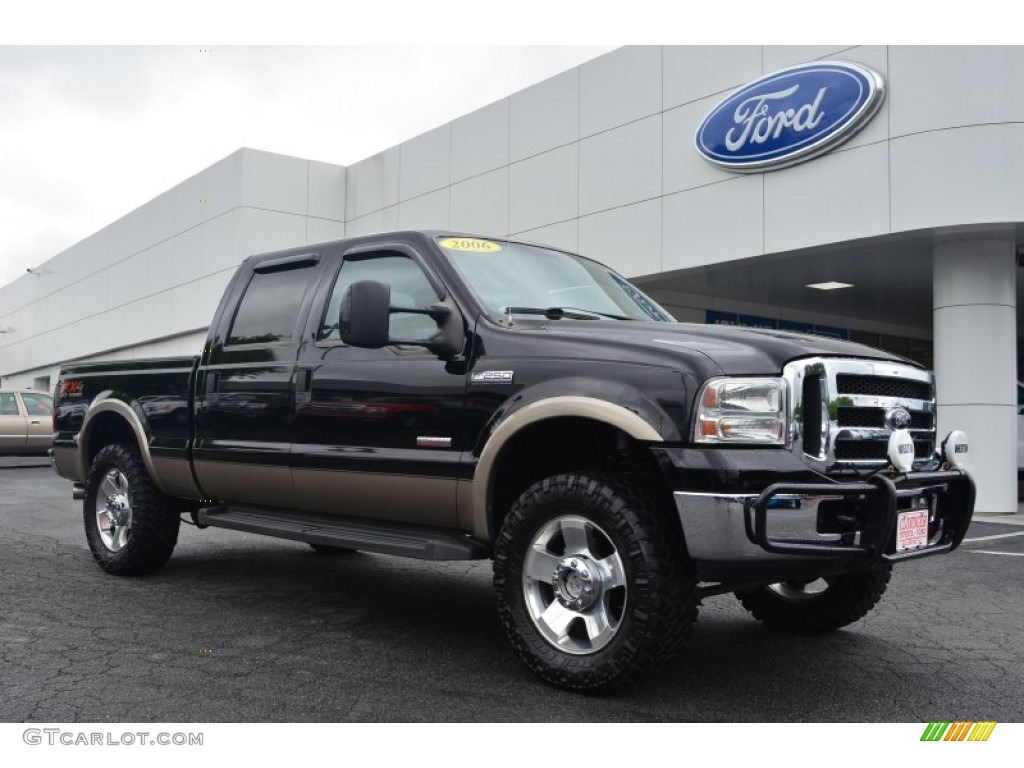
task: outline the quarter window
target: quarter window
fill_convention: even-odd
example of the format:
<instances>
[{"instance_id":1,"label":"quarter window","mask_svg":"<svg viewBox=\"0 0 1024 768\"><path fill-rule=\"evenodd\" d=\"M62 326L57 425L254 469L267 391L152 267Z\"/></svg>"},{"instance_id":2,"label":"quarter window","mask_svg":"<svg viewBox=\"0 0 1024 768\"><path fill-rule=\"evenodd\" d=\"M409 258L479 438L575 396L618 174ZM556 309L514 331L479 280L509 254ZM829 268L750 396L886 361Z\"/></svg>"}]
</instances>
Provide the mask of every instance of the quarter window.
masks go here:
<instances>
[{"instance_id":1,"label":"quarter window","mask_svg":"<svg viewBox=\"0 0 1024 768\"><path fill-rule=\"evenodd\" d=\"M341 304L345 292L353 283L365 280L374 280L387 283L391 288L391 305L396 306L423 308L436 303L440 298L421 268L410 257L394 254L386 254L369 257L345 259L336 281L318 336L320 340L340 340L338 327ZM390 317L389 335L393 338L420 341L428 339L437 332L437 323L428 316L406 313L393 313Z\"/></svg>"}]
</instances>

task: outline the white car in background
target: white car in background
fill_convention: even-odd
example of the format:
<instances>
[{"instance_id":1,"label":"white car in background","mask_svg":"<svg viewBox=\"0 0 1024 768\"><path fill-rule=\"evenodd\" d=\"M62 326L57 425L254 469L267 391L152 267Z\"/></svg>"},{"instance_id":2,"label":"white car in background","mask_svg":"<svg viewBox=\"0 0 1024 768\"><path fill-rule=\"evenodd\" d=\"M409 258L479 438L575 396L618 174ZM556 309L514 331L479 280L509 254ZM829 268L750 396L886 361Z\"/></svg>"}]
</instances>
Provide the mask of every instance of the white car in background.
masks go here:
<instances>
[{"instance_id":1,"label":"white car in background","mask_svg":"<svg viewBox=\"0 0 1024 768\"><path fill-rule=\"evenodd\" d=\"M52 414L53 404L52 395L46 392L27 390L0 390L0 456L23 456L46 455L51 446L53 437Z\"/></svg>"}]
</instances>

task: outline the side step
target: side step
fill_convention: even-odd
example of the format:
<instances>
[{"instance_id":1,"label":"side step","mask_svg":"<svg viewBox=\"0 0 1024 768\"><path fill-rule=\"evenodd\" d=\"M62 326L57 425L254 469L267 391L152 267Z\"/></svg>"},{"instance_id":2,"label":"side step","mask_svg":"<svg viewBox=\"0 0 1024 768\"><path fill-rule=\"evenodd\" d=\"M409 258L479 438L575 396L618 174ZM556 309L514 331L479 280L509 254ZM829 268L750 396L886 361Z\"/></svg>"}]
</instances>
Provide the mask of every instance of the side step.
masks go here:
<instances>
[{"instance_id":1,"label":"side step","mask_svg":"<svg viewBox=\"0 0 1024 768\"><path fill-rule=\"evenodd\" d=\"M442 528L322 515L266 508L231 505L200 509L197 516L201 525L231 529L310 543L348 548L378 553L428 560L461 560L484 559L490 555L486 545L460 532Z\"/></svg>"}]
</instances>

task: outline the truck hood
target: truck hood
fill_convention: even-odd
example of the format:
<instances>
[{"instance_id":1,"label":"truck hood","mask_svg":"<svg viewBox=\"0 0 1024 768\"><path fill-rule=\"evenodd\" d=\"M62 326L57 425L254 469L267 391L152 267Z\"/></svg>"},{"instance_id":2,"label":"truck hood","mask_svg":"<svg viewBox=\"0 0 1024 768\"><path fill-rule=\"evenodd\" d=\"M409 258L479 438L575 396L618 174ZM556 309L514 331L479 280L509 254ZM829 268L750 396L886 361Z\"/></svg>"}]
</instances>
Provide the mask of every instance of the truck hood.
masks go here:
<instances>
[{"instance_id":1,"label":"truck hood","mask_svg":"<svg viewBox=\"0 0 1024 768\"><path fill-rule=\"evenodd\" d=\"M604 345L621 345L639 353L640 347L659 358L671 357L674 350L690 358L695 352L705 356L728 375L770 375L779 373L787 362L801 357L824 356L862 358L916 364L893 354L860 344L818 336L771 329L759 329L680 323L572 320L564 319L542 323L535 329L578 341L585 339ZM526 330L525 326L517 323L517 330Z\"/></svg>"}]
</instances>

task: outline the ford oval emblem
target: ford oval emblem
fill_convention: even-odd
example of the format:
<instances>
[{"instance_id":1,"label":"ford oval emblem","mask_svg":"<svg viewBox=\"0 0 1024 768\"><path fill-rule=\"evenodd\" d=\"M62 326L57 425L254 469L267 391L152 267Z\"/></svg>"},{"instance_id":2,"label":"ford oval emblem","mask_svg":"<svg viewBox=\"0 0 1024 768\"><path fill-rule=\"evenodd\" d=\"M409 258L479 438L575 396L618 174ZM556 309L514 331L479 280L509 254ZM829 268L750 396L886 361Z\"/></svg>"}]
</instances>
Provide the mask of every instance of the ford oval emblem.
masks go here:
<instances>
[{"instance_id":1,"label":"ford oval emblem","mask_svg":"<svg viewBox=\"0 0 1024 768\"><path fill-rule=\"evenodd\" d=\"M697 150L711 163L733 171L744 172L766 171L784 167L813 158L837 146L860 130L878 110L884 98L885 84L881 75L862 65L837 61L825 61L791 67L765 76L743 87L718 104L701 123L695 137Z\"/></svg>"},{"instance_id":2,"label":"ford oval emblem","mask_svg":"<svg viewBox=\"0 0 1024 768\"><path fill-rule=\"evenodd\" d=\"M901 406L896 406L888 411L885 416L885 423L887 428L891 430L899 430L908 428L911 424L912 420L912 415L907 409Z\"/></svg>"}]
</instances>

